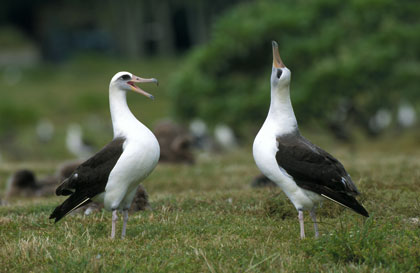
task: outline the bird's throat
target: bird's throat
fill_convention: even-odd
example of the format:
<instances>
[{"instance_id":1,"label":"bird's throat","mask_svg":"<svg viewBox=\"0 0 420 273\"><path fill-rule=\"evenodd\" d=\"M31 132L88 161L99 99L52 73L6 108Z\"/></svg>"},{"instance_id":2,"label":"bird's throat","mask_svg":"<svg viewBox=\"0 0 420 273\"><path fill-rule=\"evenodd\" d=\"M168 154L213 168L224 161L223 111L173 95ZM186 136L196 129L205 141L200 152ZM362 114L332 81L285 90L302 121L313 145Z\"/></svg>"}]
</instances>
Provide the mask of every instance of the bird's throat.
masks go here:
<instances>
[{"instance_id":1,"label":"bird's throat","mask_svg":"<svg viewBox=\"0 0 420 273\"><path fill-rule=\"evenodd\" d=\"M114 137L124 136L131 127L139 122L132 113L127 105L126 92L119 90L114 90L110 89L109 97L110 103L110 109L111 115L114 134Z\"/></svg>"},{"instance_id":2,"label":"bird's throat","mask_svg":"<svg viewBox=\"0 0 420 273\"><path fill-rule=\"evenodd\" d=\"M275 122L281 123L283 128L290 128L290 130L297 129L297 123L295 115L293 109L291 101L289 88L288 86L283 89L279 90L275 89L271 91L271 100L270 107L267 119L269 119Z\"/></svg>"}]
</instances>

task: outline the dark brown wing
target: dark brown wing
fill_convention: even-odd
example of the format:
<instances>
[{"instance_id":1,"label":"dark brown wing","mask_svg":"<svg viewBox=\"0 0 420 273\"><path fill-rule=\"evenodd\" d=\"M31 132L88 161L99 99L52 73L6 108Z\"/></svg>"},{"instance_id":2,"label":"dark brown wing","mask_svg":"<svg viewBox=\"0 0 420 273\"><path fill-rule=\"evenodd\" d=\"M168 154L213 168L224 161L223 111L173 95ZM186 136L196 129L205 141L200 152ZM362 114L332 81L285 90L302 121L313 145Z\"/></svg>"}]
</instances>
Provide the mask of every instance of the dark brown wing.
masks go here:
<instances>
[{"instance_id":1,"label":"dark brown wing","mask_svg":"<svg viewBox=\"0 0 420 273\"><path fill-rule=\"evenodd\" d=\"M279 137L277 138L278 150L276 157L278 165L285 170L288 174L292 176L298 186L317 193L342 205L350 208L363 215L368 216L367 212L357 201L353 196L358 194L359 192L341 163L331 155L313 144L298 134Z\"/></svg>"},{"instance_id":2,"label":"dark brown wing","mask_svg":"<svg viewBox=\"0 0 420 273\"><path fill-rule=\"evenodd\" d=\"M56 222L73 210L85 204L89 203L91 198L105 191L105 189L108 179L110 173L123 152L123 144L125 140L124 138L116 138L112 141L92 157L80 165L72 174L69 178L65 179L62 183L56 190L56 195L71 195L61 205L57 207L51 215L50 219L55 218Z\"/></svg>"}]
</instances>

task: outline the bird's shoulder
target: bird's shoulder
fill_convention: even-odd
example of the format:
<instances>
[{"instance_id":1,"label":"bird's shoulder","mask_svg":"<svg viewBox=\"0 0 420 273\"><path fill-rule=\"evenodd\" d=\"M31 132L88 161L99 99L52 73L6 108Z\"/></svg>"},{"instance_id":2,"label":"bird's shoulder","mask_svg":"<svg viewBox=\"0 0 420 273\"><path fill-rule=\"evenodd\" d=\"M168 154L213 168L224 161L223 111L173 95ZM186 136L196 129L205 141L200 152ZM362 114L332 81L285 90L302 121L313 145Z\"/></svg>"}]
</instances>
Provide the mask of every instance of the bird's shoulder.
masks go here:
<instances>
[{"instance_id":1,"label":"bird's shoulder","mask_svg":"<svg viewBox=\"0 0 420 273\"><path fill-rule=\"evenodd\" d=\"M101 182L106 182L111 171L120 157L124 150L124 146L125 138L122 137L114 138L114 139L100 150L100 151L84 162L78 167L76 169L69 178L69 186L74 188L78 185L83 183L94 182L94 183Z\"/></svg>"},{"instance_id":2,"label":"bird's shoulder","mask_svg":"<svg viewBox=\"0 0 420 273\"><path fill-rule=\"evenodd\" d=\"M341 165L341 163L330 154L314 144L302 136L297 132L293 133L276 137L276 141L278 150L276 157L280 159L285 158L285 155L290 159L297 162L319 164L323 164L332 165L337 164Z\"/></svg>"},{"instance_id":3,"label":"bird's shoulder","mask_svg":"<svg viewBox=\"0 0 420 273\"><path fill-rule=\"evenodd\" d=\"M119 158L123 151L123 145L126 139L122 137L119 137L115 138L105 146L98 152L90 158L81 164L76 170L76 171L81 169L84 168L95 168L102 165L107 162L115 160L116 157Z\"/></svg>"}]
</instances>

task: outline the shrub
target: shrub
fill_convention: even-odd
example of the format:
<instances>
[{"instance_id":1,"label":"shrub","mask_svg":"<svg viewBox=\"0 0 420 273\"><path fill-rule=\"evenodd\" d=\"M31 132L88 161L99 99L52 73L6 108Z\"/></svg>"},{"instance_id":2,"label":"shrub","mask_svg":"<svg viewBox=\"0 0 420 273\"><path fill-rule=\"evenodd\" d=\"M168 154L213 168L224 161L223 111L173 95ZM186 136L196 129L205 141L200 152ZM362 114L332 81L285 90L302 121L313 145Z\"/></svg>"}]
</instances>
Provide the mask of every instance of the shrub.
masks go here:
<instances>
[{"instance_id":1,"label":"shrub","mask_svg":"<svg viewBox=\"0 0 420 273\"><path fill-rule=\"evenodd\" d=\"M267 114L270 94L269 79L271 71L271 40L278 41L281 55L284 62L292 71L292 99L298 122L305 123L312 120L329 121L341 103L345 102L355 106L365 119L376 112L379 108L387 108L392 111L400 101L418 101L415 107L419 107L419 94L417 81L420 77L419 49L420 45L420 7L415 1L367 0L342 1L338 0L323 0L311 1L299 0L297 1L260 1L238 6L223 16L215 23L209 43L198 48L187 57L184 65L172 80L170 86L176 116L186 121L192 117L199 117L211 124L224 122L232 126L237 130L254 122L260 125Z\"/></svg>"}]
</instances>

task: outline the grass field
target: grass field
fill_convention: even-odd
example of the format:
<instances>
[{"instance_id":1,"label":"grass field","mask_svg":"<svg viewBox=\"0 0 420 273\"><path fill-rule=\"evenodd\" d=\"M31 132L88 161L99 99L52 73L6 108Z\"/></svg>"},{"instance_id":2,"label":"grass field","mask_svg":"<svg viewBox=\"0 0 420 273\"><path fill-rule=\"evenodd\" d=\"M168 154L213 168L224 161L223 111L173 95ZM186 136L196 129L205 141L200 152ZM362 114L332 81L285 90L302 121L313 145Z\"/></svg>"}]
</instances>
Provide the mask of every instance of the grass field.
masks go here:
<instances>
[{"instance_id":1,"label":"grass field","mask_svg":"<svg viewBox=\"0 0 420 273\"><path fill-rule=\"evenodd\" d=\"M342 161L363 194L360 199L372 216L368 219L326 201L319 212L321 237L313 239L314 232L309 216L305 214L307 239L300 241L297 213L280 189L253 189L248 185L253 177L258 174L249 147L228 154L200 157L195 166L160 165L144 184L149 194L153 210L130 215L126 239L110 240L111 216L109 212L99 212L90 216L70 215L55 225L47 218L56 205L64 199L56 197L26 200L17 198L9 206L0 207L0 259L2 272L321 272L420 272L420 150L411 148L418 144L417 137L408 141L392 140L358 145L354 147L344 146L324 138L314 136L315 142L329 150ZM14 170L21 167L33 167L40 173L48 173L55 167L55 163L26 163L2 165L0 169L1 188L4 189L5 178ZM121 228L121 221L118 226L118 233Z\"/></svg>"}]
</instances>

